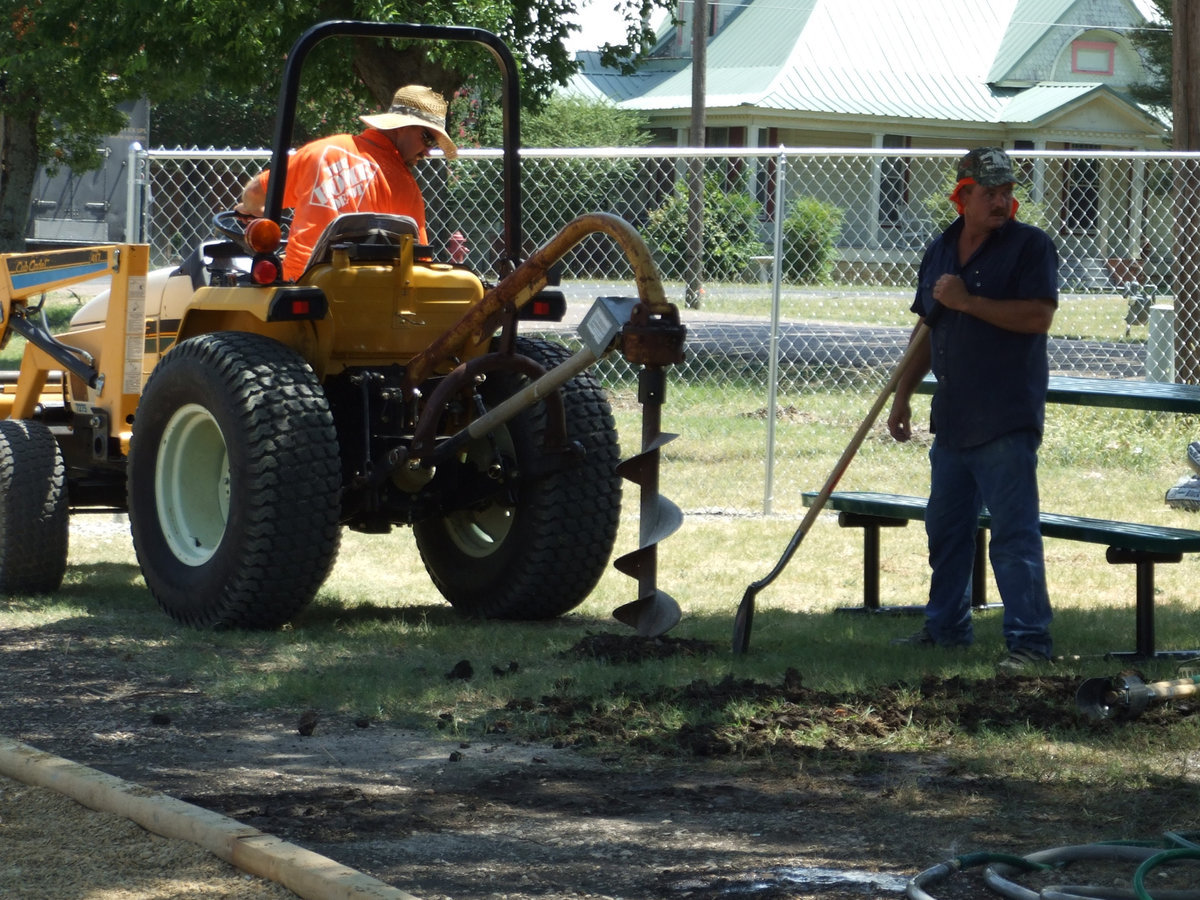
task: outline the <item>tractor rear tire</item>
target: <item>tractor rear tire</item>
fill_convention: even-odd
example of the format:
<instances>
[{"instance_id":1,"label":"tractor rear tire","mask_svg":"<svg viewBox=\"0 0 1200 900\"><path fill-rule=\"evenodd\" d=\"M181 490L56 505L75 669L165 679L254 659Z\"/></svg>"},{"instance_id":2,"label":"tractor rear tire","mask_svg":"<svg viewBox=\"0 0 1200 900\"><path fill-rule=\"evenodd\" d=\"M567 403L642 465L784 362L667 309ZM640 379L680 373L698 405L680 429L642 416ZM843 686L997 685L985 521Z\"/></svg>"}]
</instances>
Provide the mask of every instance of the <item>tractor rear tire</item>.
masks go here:
<instances>
[{"instance_id":1,"label":"tractor rear tire","mask_svg":"<svg viewBox=\"0 0 1200 900\"><path fill-rule=\"evenodd\" d=\"M267 337L249 333L221 332L190 338L172 349L155 368L144 390L134 424L128 467L129 512L134 546L147 585L163 610L177 621L199 627L275 628L290 621L315 595L334 563L340 539L340 462L337 437L327 399L310 366L291 349Z\"/></svg>"},{"instance_id":2,"label":"tractor rear tire","mask_svg":"<svg viewBox=\"0 0 1200 900\"><path fill-rule=\"evenodd\" d=\"M54 593L60 587L66 571L69 537L68 500L63 456L56 440L48 427L38 421L0 419L0 594L11 595Z\"/></svg>"},{"instance_id":3,"label":"tractor rear tire","mask_svg":"<svg viewBox=\"0 0 1200 900\"><path fill-rule=\"evenodd\" d=\"M467 464L485 473L498 454L513 477L506 497L495 497L483 507L461 510L414 524L414 534L421 558L435 585L456 610L466 615L502 619L548 620L575 608L589 595L606 568L618 531L622 482L615 470L619 459L618 434L605 390L590 371L570 379L562 389L568 441L580 444L583 458L545 467L543 447L547 421L545 403L538 403L466 447ZM518 337L515 350L549 369L570 357L566 348L543 340ZM522 388L529 380L511 373L492 373L480 390L489 409Z\"/></svg>"}]
</instances>

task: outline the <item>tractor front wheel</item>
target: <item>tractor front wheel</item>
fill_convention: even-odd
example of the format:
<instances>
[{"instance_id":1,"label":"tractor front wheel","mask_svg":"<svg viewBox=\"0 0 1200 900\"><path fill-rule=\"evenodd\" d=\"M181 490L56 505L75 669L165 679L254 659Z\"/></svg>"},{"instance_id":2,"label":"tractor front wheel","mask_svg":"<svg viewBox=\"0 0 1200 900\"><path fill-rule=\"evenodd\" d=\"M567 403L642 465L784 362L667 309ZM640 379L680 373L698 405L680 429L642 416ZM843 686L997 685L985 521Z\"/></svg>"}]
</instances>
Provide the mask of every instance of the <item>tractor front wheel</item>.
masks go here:
<instances>
[{"instance_id":1,"label":"tractor front wheel","mask_svg":"<svg viewBox=\"0 0 1200 900\"><path fill-rule=\"evenodd\" d=\"M137 411L128 464L129 513L134 546L147 586L165 612L178 621L201 627L276 627L287 622L312 599L333 565L339 544L340 468L337 438L327 400L310 366L290 348L263 336L245 333L213 333L185 340L163 358L148 381Z\"/></svg>"}]
</instances>

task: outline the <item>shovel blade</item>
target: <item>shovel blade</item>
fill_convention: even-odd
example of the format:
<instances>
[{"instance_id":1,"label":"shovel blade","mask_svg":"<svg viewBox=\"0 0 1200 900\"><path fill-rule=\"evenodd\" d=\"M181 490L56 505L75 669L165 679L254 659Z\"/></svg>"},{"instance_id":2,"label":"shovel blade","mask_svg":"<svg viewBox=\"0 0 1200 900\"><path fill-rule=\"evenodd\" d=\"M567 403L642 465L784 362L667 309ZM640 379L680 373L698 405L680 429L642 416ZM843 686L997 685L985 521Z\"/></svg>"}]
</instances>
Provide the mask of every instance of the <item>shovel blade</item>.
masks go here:
<instances>
[{"instance_id":1,"label":"shovel blade","mask_svg":"<svg viewBox=\"0 0 1200 900\"><path fill-rule=\"evenodd\" d=\"M615 608L612 615L619 621L635 629L641 637L657 637L667 632L680 621L682 615L681 606L671 597L659 589L652 594Z\"/></svg>"},{"instance_id":2,"label":"shovel blade","mask_svg":"<svg viewBox=\"0 0 1200 900\"><path fill-rule=\"evenodd\" d=\"M1077 688L1076 701L1078 710L1092 721L1100 721L1106 719L1119 719L1128 718L1128 711L1119 704L1119 696L1114 689L1113 679L1106 677L1094 677L1086 680Z\"/></svg>"}]
</instances>

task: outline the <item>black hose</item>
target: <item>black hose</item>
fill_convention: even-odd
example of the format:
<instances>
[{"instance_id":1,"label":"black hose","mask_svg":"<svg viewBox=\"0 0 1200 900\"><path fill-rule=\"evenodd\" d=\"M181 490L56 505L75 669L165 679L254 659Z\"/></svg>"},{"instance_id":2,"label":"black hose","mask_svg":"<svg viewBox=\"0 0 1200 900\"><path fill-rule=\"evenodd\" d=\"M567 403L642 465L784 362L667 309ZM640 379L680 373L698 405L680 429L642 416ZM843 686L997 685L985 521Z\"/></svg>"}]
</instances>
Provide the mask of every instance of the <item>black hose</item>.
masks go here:
<instances>
[{"instance_id":1,"label":"black hose","mask_svg":"<svg viewBox=\"0 0 1200 900\"><path fill-rule=\"evenodd\" d=\"M911 879L906 888L906 896L913 900L937 900L923 889L926 885L942 880L958 871L983 865L1000 862L1029 871L1048 867L1028 862L1022 857L1010 854L987 852L974 852L954 857L924 871Z\"/></svg>"}]
</instances>

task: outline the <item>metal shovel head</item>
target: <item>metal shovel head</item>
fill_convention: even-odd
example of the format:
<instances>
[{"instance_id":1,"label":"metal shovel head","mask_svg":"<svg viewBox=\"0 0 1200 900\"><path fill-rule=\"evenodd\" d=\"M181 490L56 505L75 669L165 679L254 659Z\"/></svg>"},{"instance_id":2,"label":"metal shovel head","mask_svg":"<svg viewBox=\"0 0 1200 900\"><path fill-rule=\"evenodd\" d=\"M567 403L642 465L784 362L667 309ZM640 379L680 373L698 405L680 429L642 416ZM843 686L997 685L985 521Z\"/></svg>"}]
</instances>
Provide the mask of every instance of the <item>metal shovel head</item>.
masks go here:
<instances>
[{"instance_id":1,"label":"metal shovel head","mask_svg":"<svg viewBox=\"0 0 1200 900\"><path fill-rule=\"evenodd\" d=\"M680 621L682 614L680 606L672 597L660 590L656 590L654 594L643 597L614 609L613 616L619 621L635 629L641 637L657 637L667 632Z\"/></svg>"},{"instance_id":2,"label":"metal shovel head","mask_svg":"<svg viewBox=\"0 0 1200 900\"><path fill-rule=\"evenodd\" d=\"M1115 717L1116 711L1113 702L1114 695L1112 681L1110 677L1094 677L1085 680L1079 687L1076 694L1076 702L1078 710L1093 721L1097 721Z\"/></svg>"}]
</instances>

